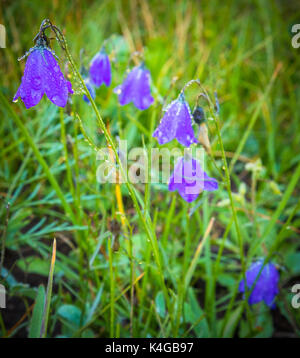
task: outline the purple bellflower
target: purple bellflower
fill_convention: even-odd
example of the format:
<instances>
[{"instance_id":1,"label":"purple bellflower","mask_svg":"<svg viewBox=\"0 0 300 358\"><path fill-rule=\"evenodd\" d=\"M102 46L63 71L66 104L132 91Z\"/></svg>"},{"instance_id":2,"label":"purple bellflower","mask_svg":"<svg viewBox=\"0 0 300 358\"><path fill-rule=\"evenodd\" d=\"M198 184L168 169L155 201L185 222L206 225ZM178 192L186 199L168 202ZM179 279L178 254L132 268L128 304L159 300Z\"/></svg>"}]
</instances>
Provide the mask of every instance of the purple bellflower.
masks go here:
<instances>
[{"instance_id":1,"label":"purple bellflower","mask_svg":"<svg viewBox=\"0 0 300 358\"><path fill-rule=\"evenodd\" d=\"M136 108L143 110L147 109L154 101L154 99L151 94L150 85L150 71L145 68L144 64L142 64L133 68L128 74L123 83L114 89L114 93L118 94L119 102L122 106L127 104L133 102Z\"/></svg>"},{"instance_id":2,"label":"purple bellflower","mask_svg":"<svg viewBox=\"0 0 300 358\"><path fill-rule=\"evenodd\" d=\"M111 83L111 66L108 55L107 54L103 48L92 58L90 65L89 74L89 75L92 82L96 87L100 87L103 82L106 86L109 87Z\"/></svg>"},{"instance_id":3,"label":"purple bellflower","mask_svg":"<svg viewBox=\"0 0 300 358\"><path fill-rule=\"evenodd\" d=\"M197 139L195 137L192 126L192 115L189 106L184 97L184 94L181 92L177 99L172 102L165 108L165 112L158 127L153 133L153 137L156 137L160 145L162 145L176 138L178 142L187 147L188 147L193 143L197 143Z\"/></svg>"},{"instance_id":4,"label":"purple bellflower","mask_svg":"<svg viewBox=\"0 0 300 358\"><path fill-rule=\"evenodd\" d=\"M30 49L21 83L13 99L16 103L19 97L20 97L24 103L27 109L37 105L45 93L51 102L60 107L64 107L66 106L69 94L73 94L72 86L70 82L66 80L51 50L45 46L38 45Z\"/></svg>"},{"instance_id":5,"label":"purple bellflower","mask_svg":"<svg viewBox=\"0 0 300 358\"><path fill-rule=\"evenodd\" d=\"M217 180L208 176L202 169L199 162L192 158L188 158L180 157L177 162L175 166L174 171L171 176L169 180L168 188L170 191L174 191L178 190L179 194L185 201L190 202L194 201L202 191L214 191L218 189L218 184Z\"/></svg>"},{"instance_id":6,"label":"purple bellflower","mask_svg":"<svg viewBox=\"0 0 300 358\"><path fill-rule=\"evenodd\" d=\"M278 271L273 263L269 262L263 268L258 278L257 277L262 267L264 260L259 260L251 264L250 268L246 271L246 277L247 287L250 292L254 283L256 283L249 297L249 304L251 305L263 301L271 308L275 308L274 300L279 291L278 289L279 275ZM239 292L245 292L245 283L243 279L239 285Z\"/></svg>"},{"instance_id":7,"label":"purple bellflower","mask_svg":"<svg viewBox=\"0 0 300 358\"><path fill-rule=\"evenodd\" d=\"M86 86L93 100L95 99L96 95L94 87L89 78L88 78L84 80ZM85 102L90 104L90 101L86 95L85 93L83 96L83 99Z\"/></svg>"}]
</instances>

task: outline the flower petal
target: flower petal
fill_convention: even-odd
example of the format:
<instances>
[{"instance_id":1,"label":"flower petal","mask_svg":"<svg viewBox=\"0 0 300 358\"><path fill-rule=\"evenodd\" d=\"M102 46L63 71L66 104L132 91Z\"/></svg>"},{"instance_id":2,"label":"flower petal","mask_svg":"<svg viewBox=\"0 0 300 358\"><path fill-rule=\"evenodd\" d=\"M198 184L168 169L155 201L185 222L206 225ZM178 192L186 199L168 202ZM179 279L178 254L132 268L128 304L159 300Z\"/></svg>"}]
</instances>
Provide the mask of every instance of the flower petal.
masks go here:
<instances>
[{"instance_id":1,"label":"flower petal","mask_svg":"<svg viewBox=\"0 0 300 358\"><path fill-rule=\"evenodd\" d=\"M13 101L17 101L18 97L20 97L24 103L24 104L27 109L32 107L38 104L43 96L44 92L43 83L44 79L43 75L42 52L38 49L34 49L29 55L25 67L24 74L22 78L21 84L17 91L16 95L14 96Z\"/></svg>"},{"instance_id":2,"label":"flower petal","mask_svg":"<svg viewBox=\"0 0 300 358\"><path fill-rule=\"evenodd\" d=\"M141 110L144 110L148 108L154 101L154 99L151 94L150 85L150 72L147 70L140 67L139 70L137 82L136 86L134 87L133 96L133 102L136 107Z\"/></svg>"},{"instance_id":3,"label":"flower petal","mask_svg":"<svg viewBox=\"0 0 300 358\"><path fill-rule=\"evenodd\" d=\"M136 66L129 72L122 85L120 85L114 89L114 93L118 94L119 101L120 105L125 105L131 102L133 102L136 107L141 110L147 109L154 101L153 97L151 96L150 85L150 72L142 66Z\"/></svg>"},{"instance_id":4,"label":"flower petal","mask_svg":"<svg viewBox=\"0 0 300 358\"><path fill-rule=\"evenodd\" d=\"M269 307L274 308L274 302L275 298L279 291L278 290L279 274L274 264L268 263L260 270L265 260L258 260L252 264L246 273L247 286L249 290L253 289L249 298L249 304L254 304L259 302L264 301ZM245 287L243 279L239 286L239 292L245 292ZM260 274L258 278L257 277L260 271ZM255 282L255 285L252 289L252 287Z\"/></svg>"},{"instance_id":5,"label":"flower petal","mask_svg":"<svg viewBox=\"0 0 300 358\"><path fill-rule=\"evenodd\" d=\"M168 190L173 191L178 190L179 194L185 201L190 202L194 201L203 190L208 186L208 190L214 190L216 189L206 184L209 183L213 183L212 186L218 185L216 179L208 177L208 175L203 171L199 162L193 158L184 159L184 157L180 157L177 161L173 172L169 179Z\"/></svg>"},{"instance_id":6,"label":"flower petal","mask_svg":"<svg viewBox=\"0 0 300 358\"><path fill-rule=\"evenodd\" d=\"M107 87L110 86L111 80L111 67L108 55L103 51L99 51L94 57L91 62L90 68L90 72L89 70L91 80L95 86L100 87L102 83L105 83Z\"/></svg>"},{"instance_id":7,"label":"flower petal","mask_svg":"<svg viewBox=\"0 0 300 358\"><path fill-rule=\"evenodd\" d=\"M169 142L175 138L177 128L176 117L177 114L180 108L180 102L177 100L175 100L172 102L166 107L164 116L163 116L159 125L155 131L154 130L153 137L157 138L159 144L162 145Z\"/></svg>"},{"instance_id":8,"label":"flower petal","mask_svg":"<svg viewBox=\"0 0 300 358\"><path fill-rule=\"evenodd\" d=\"M63 74L56 60L51 52L46 48L43 49L43 65L44 85L44 89L47 96L51 102L60 107L65 107L67 103L69 92L70 94L70 87L68 83L65 79Z\"/></svg>"},{"instance_id":9,"label":"flower petal","mask_svg":"<svg viewBox=\"0 0 300 358\"><path fill-rule=\"evenodd\" d=\"M186 101L179 100L181 104L180 109L178 113L176 118L177 122L176 139L177 137L178 142L187 147L194 143L197 143L192 126L192 116L188 105Z\"/></svg>"}]
</instances>

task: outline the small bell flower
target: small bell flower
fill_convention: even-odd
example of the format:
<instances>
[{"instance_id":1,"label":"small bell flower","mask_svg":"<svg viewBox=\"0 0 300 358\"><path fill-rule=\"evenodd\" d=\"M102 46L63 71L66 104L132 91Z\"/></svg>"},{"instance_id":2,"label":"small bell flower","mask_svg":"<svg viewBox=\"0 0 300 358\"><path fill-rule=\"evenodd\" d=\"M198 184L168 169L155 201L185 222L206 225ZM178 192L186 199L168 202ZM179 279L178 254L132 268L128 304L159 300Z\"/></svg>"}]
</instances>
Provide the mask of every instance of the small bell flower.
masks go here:
<instances>
[{"instance_id":1,"label":"small bell flower","mask_svg":"<svg viewBox=\"0 0 300 358\"><path fill-rule=\"evenodd\" d=\"M151 94L150 85L150 73L143 64L133 68L128 74L123 83L114 89L114 93L118 94L119 103L123 106L131 102L135 105L135 107L141 110L147 109L155 101Z\"/></svg>"},{"instance_id":2,"label":"small bell flower","mask_svg":"<svg viewBox=\"0 0 300 358\"><path fill-rule=\"evenodd\" d=\"M47 47L43 45L38 45L30 49L21 83L13 99L16 103L19 97L20 97L24 103L27 109L32 107L38 104L45 93L51 102L60 107L64 107L66 106L69 94L73 94L72 86L70 82L66 80L51 50Z\"/></svg>"},{"instance_id":3,"label":"small bell flower","mask_svg":"<svg viewBox=\"0 0 300 358\"><path fill-rule=\"evenodd\" d=\"M157 129L154 131L153 136L157 138L159 144L162 145L169 142L175 138L176 138L179 143L187 147L194 143L197 143L192 126L192 117L191 112L189 106L184 97L183 91L181 92L177 99L172 102L165 108L165 112Z\"/></svg>"},{"instance_id":4,"label":"small bell flower","mask_svg":"<svg viewBox=\"0 0 300 358\"><path fill-rule=\"evenodd\" d=\"M274 264L270 262L265 265L262 270L258 278L257 277L259 273L264 262L264 260L259 260L251 264L250 268L246 271L246 277L247 287L250 292L256 279L255 285L249 297L249 304L251 305L263 301L271 308L275 308L275 304L274 301L276 296L279 292L278 287L279 278L279 274ZM245 283L243 279L239 285L239 292L245 292Z\"/></svg>"},{"instance_id":5,"label":"small bell flower","mask_svg":"<svg viewBox=\"0 0 300 358\"><path fill-rule=\"evenodd\" d=\"M218 189L218 183L216 179L210 177L205 173L201 167L199 162L195 159L191 158L180 157L177 161L173 172L169 180L168 188L170 191L174 191L178 190L179 194L185 201L190 202L194 201L202 191L214 191Z\"/></svg>"},{"instance_id":6,"label":"small bell flower","mask_svg":"<svg viewBox=\"0 0 300 358\"><path fill-rule=\"evenodd\" d=\"M89 76L91 80L91 81L96 87L100 87L103 83L108 87L110 86L111 82L111 66L109 58L107 54L104 49L101 49L93 58L90 63Z\"/></svg>"}]
</instances>

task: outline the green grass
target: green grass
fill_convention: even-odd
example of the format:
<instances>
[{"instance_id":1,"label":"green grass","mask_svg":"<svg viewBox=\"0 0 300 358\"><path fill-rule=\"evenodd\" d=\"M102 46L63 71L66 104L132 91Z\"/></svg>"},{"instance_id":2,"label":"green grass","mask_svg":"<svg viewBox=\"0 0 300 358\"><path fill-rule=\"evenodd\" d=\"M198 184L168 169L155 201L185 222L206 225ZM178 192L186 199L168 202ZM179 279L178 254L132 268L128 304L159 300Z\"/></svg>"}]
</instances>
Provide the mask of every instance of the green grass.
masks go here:
<instances>
[{"instance_id":1,"label":"green grass","mask_svg":"<svg viewBox=\"0 0 300 358\"><path fill-rule=\"evenodd\" d=\"M7 47L0 50L0 135L1 255L3 259L1 283L7 287L7 302L22 302L12 317L8 309L0 311L0 335L5 336L38 336L51 260L53 237L57 244L53 285L46 332L48 337L259 337L300 336L300 311L291 306L291 287L300 280L300 228L299 193L300 164L299 77L299 49L292 48L290 28L295 23L299 23L300 7L294 1L287 5L274 1L159 1L84 1L39 3L24 0L0 6L0 21L7 29ZM221 106L220 116L216 115L212 105L201 101L209 118L207 122L213 157L206 154L205 167L208 173L219 180L219 190L213 193L203 192L194 203L186 204L176 192L169 192L165 184L99 184L96 179L98 148L110 145L114 152L118 138L127 139L129 148L142 146L148 151L158 146L152 134L159 122L164 104L173 100L188 81L198 78L212 100L216 90ZM31 46L41 22L47 17L63 31L76 68L87 65L107 37L113 72L112 86L98 88L95 102L88 106L82 99L80 76L75 76L72 61L53 39L52 46L60 59L61 68L68 69L76 93L66 108L61 110L45 98L34 108L26 110L22 102L12 103L12 99L20 83L25 61L17 61ZM275 262L280 272L280 291L276 301L277 308L272 312L263 302L250 307L238 292L238 284L252 261L263 256ZM139 111L131 104L121 108L112 89L122 82L126 68L134 64L130 59L134 51L143 51L146 65L151 73L155 103L146 111ZM194 83L185 92L192 109L200 90ZM178 145L173 141L164 147L172 149ZM124 207L124 214L120 208L120 196ZM83 47L84 51L80 64L80 51Z\"/></svg>"}]
</instances>

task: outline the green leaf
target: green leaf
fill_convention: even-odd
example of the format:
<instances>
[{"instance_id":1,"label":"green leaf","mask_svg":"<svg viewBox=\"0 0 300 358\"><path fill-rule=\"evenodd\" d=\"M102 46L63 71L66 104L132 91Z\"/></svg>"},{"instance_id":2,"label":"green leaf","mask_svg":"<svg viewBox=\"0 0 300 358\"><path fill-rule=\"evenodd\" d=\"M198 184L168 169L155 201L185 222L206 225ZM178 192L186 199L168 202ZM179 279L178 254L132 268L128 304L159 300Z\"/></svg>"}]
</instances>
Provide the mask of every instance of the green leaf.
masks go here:
<instances>
[{"instance_id":1,"label":"green leaf","mask_svg":"<svg viewBox=\"0 0 300 358\"><path fill-rule=\"evenodd\" d=\"M40 336L41 337L45 338L47 335L47 330L48 322L50 311L50 306L52 293L53 279L54 270L56 258L56 239L54 238L53 244L52 255L48 279L47 290L43 318Z\"/></svg>"},{"instance_id":2,"label":"green leaf","mask_svg":"<svg viewBox=\"0 0 300 358\"><path fill-rule=\"evenodd\" d=\"M28 273L35 273L41 275L47 276L49 272L49 264L47 261L37 257L27 257L27 258L20 260L17 262L17 266L22 270Z\"/></svg>"},{"instance_id":3,"label":"green leaf","mask_svg":"<svg viewBox=\"0 0 300 358\"><path fill-rule=\"evenodd\" d=\"M81 326L80 325L81 314L81 310L77 307L73 305L66 304L59 307L58 311L58 315L62 318L66 320L70 323L71 323L77 327Z\"/></svg>"},{"instance_id":4,"label":"green leaf","mask_svg":"<svg viewBox=\"0 0 300 358\"><path fill-rule=\"evenodd\" d=\"M286 264L289 269L290 270L292 274L299 274L300 272L300 252L295 252L297 253L290 253L286 258Z\"/></svg>"},{"instance_id":5,"label":"green leaf","mask_svg":"<svg viewBox=\"0 0 300 358\"><path fill-rule=\"evenodd\" d=\"M206 318L201 319L205 314L203 310L200 306L196 295L194 290L191 288L188 289L188 298L191 309L192 313L193 311L194 317L193 322L189 323L196 325L193 329L197 335L197 336L202 338L206 338L210 337L210 332L208 324Z\"/></svg>"},{"instance_id":6,"label":"green leaf","mask_svg":"<svg viewBox=\"0 0 300 358\"><path fill-rule=\"evenodd\" d=\"M225 327L223 335L224 338L230 338L232 337L234 333L241 316L243 308L244 307L240 306L232 312L228 321Z\"/></svg>"},{"instance_id":7,"label":"green leaf","mask_svg":"<svg viewBox=\"0 0 300 358\"><path fill-rule=\"evenodd\" d=\"M43 315L45 300L45 290L43 285L40 285L38 289L38 293L37 294L35 303L29 329L29 338L39 338L42 325Z\"/></svg>"},{"instance_id":8,"label":"green leaf","mask_svg":"<svg viewBox=\"0 0 300 358\"><path fill-rule=\"evenodd\" d=\"M166 313L166 309L165 302L163 294L162 290L161 292L160 290L156 296L155 301L155 302L157 313L158 313L160 317L164 318Z\"/></svg>"},{"instance_id":9,"label":"green leaf","mask_svg":"<svg viewBox=\"0 0 300 358\"><path fill-rule=\"evenodd\" d=\"M219 274L217 279L218 281L222 286L229 287L229 288L235 285L236 284L236 280L231 275L227 274Z\"/></svg>"}]
</instances>

